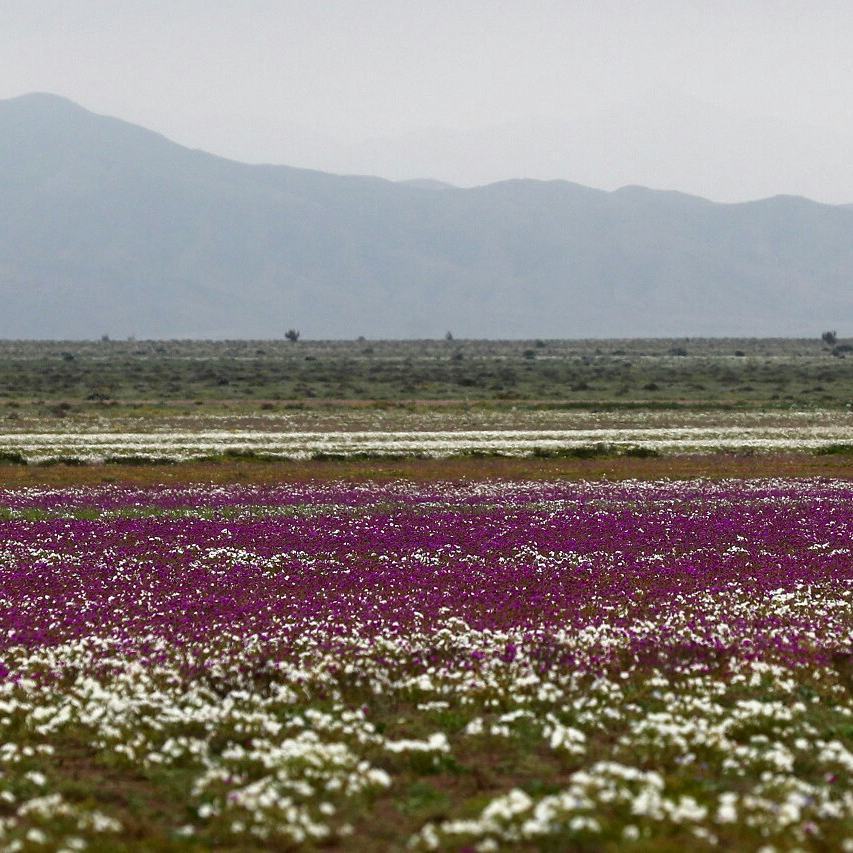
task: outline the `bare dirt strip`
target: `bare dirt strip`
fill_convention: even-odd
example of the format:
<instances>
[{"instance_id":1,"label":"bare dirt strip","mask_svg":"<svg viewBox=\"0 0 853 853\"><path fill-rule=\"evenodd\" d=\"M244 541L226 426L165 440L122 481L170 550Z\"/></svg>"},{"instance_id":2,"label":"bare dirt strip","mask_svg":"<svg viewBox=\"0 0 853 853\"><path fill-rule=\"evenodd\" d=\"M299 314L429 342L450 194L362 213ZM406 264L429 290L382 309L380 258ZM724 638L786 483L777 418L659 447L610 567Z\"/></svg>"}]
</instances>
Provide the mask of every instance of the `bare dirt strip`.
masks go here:
<instances>
[{"instance_id":1,"label":"bare dirt strip","mask_svg":"<svg viewBox=\"0 0 853 853\"><path fill-rule=\"evenodd\" d=\"M202 482L211 483L268 483L316 480L383 481L398 479L418 481L483 479L557 479L596 480L712 478L823 477L853 479L853 454L820 455L805 453L764 454L734 454L718 453L647 458L621 457L586 459L478 458L380 460L345 460L263 461L233 460L141 465L106 464L96 465L32 465L0 464L0 487L87 485L118 483L143 485Z\"/></svg>"}]
</instances>

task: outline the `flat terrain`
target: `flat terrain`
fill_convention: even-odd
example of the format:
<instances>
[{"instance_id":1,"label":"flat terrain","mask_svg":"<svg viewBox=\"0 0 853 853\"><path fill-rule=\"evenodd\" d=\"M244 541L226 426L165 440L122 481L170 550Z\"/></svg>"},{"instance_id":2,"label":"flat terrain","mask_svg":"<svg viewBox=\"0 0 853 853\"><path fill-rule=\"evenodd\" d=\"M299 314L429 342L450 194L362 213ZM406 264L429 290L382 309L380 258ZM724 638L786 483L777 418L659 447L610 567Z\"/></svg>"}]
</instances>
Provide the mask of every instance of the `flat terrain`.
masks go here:
<instances>
[{"instance_id":1,"label":"flat terrain","mask_svg":"<svg viewBox=\"0 0 853 853\"><path fill-rule=\"evenodd\" d=\"M473 456L598 457L716 453L849 453L853 443L853 358L846 343L825 344L819 340L680 340L586 341L192 341L0 342L0 463L146 463L226 460L232 457L255 460Z\"/></svg>"},{"instance_id":2,"label":"flat terrain","mask_svg":"<svg viewBox=\"0 0 853 853\"><path fill-rule=\"evenodd\" d=\"M479 849L554 850L847 849L853 841L851 722L853 356L815 341L690 341L583 342L4 342L0 349L0 749L3 773L0 836L2 849L122 850Z\"/></svg>"},{"instance_id":3,"label":"flat terrain","mask_svg":"<svg viewBox=\"0 0 853 853\"><path fill-rule=\"evenodd\" d=\"M810 477L853 479L853 454L721 454L683 455L655 458L618 457L585 459L485 458L362 460L357 459L286 461L271 462L233 459L167 464L56 465L36 466L0 464L0 485L4 488L82 486L117 484L149 485L194 483L239 484L267 484L315 481L381 482L399 480L426 482L487 479L516 480L638 480L707 478L712 479L737 478Z\"/></svg>"},{"instance_id":4,"label":"flat terrain","mask_svg":"<svg viewBox=\"0 0 853 853\"><path fill-rule=\"evenodd\" d=\"M851 656L853 485L835 480L784 480L627 482L291 482L268 485L30 488L0 494L0 738L3 768L0 838L4 849L132 851L347 849L361 851L494 849L559 851L846 850L853 835Z\"/></svg>"},{"instance_id":5,"label":"flat terrain","mask_svg":"<svg viewBox=\"0 0 853 853\"><path fill-rule=\"evenodd\" d=\"M0 417L33 412L60 418L78 412L154 414L197 411L214 413L257 410L276 411L287 405L337 402L452 401L543 404L566 407L619 408L683 407L792 408L844 408L853 404L853 354L843 341L832 348L817 340L733 339L657 339L600 341L252 341L212 342L198 341L0 342Z\"/></svg>"}]
</instances>

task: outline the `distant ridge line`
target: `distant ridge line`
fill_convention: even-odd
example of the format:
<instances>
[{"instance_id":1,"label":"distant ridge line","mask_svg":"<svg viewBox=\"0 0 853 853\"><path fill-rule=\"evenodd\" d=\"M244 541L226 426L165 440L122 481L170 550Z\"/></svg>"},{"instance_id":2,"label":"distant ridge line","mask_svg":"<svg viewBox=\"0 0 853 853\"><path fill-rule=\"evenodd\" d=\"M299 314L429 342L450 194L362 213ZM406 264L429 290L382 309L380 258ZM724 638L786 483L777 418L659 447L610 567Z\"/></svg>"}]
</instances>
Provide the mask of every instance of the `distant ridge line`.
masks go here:
<instances>
[{"instance_id":1,"label":"distant ridge line","mask_svg":"<svg viewBox=\"0 0 853 853\"><path fill-rule=\"evenodd\" d=\"M397 183L372 176L337 175L286 166L247 165L181 146L137 125L92 113L60 96L36 94L0 101L0 298L0 338L86 338L95 336L275 338L294 326L317 338L436 338L449 330L466 338L761 337L810 336L853 315L853 205L830 206L793 195L732 204L722 204L675 191L628 186L609 192L566 181L510 180L464 189L425 179Z\"/></svg>"}]
</instances>

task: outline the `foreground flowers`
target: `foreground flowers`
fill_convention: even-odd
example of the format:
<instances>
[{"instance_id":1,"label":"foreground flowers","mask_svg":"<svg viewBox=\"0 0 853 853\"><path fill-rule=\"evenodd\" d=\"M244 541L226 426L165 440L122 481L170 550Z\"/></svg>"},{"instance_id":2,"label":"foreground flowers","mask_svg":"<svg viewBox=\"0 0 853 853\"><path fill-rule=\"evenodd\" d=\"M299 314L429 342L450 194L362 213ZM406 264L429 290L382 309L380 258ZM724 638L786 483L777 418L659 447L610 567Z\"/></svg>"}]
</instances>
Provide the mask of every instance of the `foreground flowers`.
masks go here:
<instances>
[{"instance_id":1,"label":"foreground flowers","mask_svg":"<svg viewBox=\"0 0 853 853\"><path fill-rule=\"evenodd\" d=\"M853 849L853 486L842 482L762 482L565 485L496 483L370 486L310 485L277 489L217 488L20 491L1 494L7 520L0 522L0 773L0 844L5 849L155 846L159 849L221 846L269 848L343 842L356 849L531 846L590 850L609 845Z\"/></svg>"}]
</instances>

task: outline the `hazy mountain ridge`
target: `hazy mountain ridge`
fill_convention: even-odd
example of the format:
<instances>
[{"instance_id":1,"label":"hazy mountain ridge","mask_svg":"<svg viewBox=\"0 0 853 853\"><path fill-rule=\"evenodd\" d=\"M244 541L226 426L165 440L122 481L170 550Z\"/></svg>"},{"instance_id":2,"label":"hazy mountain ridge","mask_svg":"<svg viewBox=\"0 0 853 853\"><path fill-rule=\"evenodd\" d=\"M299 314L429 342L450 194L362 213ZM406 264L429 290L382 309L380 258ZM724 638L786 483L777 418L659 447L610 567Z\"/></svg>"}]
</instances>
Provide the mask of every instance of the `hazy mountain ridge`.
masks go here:
<instances>
[{"instance_id":1,"label":"hazy mountain ridge","mask_svg":"<svg viewBox=\"0 0 853 853\"><path fill-rule=\"evenodd\" d=\"M0 337L182 336L275 337L292 325L313 337L432 337L449 330L470 337L810 334L853 316L853 206L833 207L789 195L727 206L684 194L629 186L611 193L561 181L512 180L466 190L425 181L395 183L380 178L334 175L282 166L251 166L184 148L149 130L91 113L55 95L32 95L0 103L0 291L6 309L0 315Z\"/></svg>"},{"instance_id":2,"label":"hazy mountain ridge","mask_svg":"<svg viewBox=\"0 0 853 853\"><path fill-rule=\"evenodd\" d=\"M848 203L853 195L853 168L849 156L853 138L836 126L816 127L789 119L740 113L673 91L657 89L559 115L532 115L469 129L425 128L405 134L368 139L343 151L321 144L314 148L282 141L275 162L296 162L320 169L332 163L348 163L347 170L399 178L428 174L464 187L520 174L537 178L571 177L582 184L612 189L628 183L674 188L719 201L740 201L772 195L783 185L788 193Z\"/></svg>"}]
</instances>

